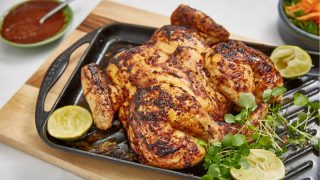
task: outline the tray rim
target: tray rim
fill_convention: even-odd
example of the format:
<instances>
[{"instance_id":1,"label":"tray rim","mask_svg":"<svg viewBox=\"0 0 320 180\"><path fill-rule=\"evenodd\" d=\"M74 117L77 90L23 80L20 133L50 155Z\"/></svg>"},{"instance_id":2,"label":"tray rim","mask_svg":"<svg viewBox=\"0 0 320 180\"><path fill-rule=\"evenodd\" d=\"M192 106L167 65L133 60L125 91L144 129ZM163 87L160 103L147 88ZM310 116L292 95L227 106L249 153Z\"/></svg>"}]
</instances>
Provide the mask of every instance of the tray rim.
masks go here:
<instances>
[{"instance_id":1,"label":"tray rim","mask_svg":"<svg viewBox=\"0 0 320 180\"><path fill-rule=\"evenodd\" d=\"M199 176L189 174L172 170L156 167L151 166L136 162L121 159L109 156L99 154L78 149L54 143L49 140L46 135L47 131L46 126L48 120L48 116L44 121L40 133L38 130L38 134L41 138L43 142L54 149L58 149L63 151L72 153L76 153L83 156L90 157L107 160L123 165L127 165L141 169L148 170L175 176L182 177L190 179L199 179ZM123 27L139 28L152 30L156 30L158 28L153 27L124 23L112 23L103 27L96 29L90 32L95 32L94 35L89 45L82 55L79 61L65 84L62 89L49 112L49 116L56 109L58 104L62 97L66 92L67 87L69 86L71 81L74 77L77 71L79 70L81 62L85 59L88 54L90 49L93 47L95 42L101 33L105 30L114 28L118 26ZM251 44L263 46L270 48L274 48L278 46L276 46L265 44L239 40L240 41L246 44ZM320 56L320 52L308 51L307 52L313 55ZM35 120L37 124L37 117ZM76 43L81 40L80 38ZM49 71L50 67L46 70ZM54 63L57 59L52 62ZM65 49L62 53L66 51ZM42 84L40 88L41 90Z\"/></svg>"}]
</instances>

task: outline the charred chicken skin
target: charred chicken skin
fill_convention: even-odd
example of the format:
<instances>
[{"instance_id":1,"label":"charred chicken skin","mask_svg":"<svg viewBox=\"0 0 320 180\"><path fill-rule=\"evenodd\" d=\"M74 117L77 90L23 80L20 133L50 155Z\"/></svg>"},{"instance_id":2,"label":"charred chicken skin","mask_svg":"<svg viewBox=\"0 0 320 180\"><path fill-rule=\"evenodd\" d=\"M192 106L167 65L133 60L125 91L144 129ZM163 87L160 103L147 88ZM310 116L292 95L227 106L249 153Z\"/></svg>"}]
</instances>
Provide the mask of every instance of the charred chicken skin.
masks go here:
<instances>
[{"instance_id":1,"label":"charred chicken skin","mask_svg":"<svg viewBox=\"0 0 320 180\"><path fill-rule=\"evenodd\" d=\"M90 64L83 67L81 74L81 81L85 97L89 105L96 125L99 129L106 130L111 126L114 114L118 113L123 126L126 130L131 147L139 156L141 162L154 166L170 169L180 169L194 166L204 158L206 152L204 147L197 143L198 139L211 140L219 140L227 134L237 133L241 129L240 125L226 124L223 119L224 115L237 109L239 95L244 92L249 92L255 94L260 104L262 93L265 89L283 85L282 78L268 57L256 50L248 47L237 41L228 40L229 33L223 28L203 13L184 5L180 5L171 16L172 25L168 25L156 30L150 40L144 44L118 53L109 63L105 70L100 70L96 64ZM255 111L251 115L253 125L267 114L267 105L259 104ZM243 129L242 133L250 134L249 130Z\"/></svg>"},{"instance_id":2,"label":"charred chicken skin","mask_svg":"<svg viewBox=\"0 0 320 180\"><path fill-rule=\"evenodd\" d=\"M230 35L228 31L222 26L218 24L208 16L202 12L192 8L186 5L181 5L172 13L171 18L171 23L172 25L183 26L193 29L196 33L202 37L208 45L212 45L217 43L220 42L227 41Z\"/></svg>"}]
</instances>

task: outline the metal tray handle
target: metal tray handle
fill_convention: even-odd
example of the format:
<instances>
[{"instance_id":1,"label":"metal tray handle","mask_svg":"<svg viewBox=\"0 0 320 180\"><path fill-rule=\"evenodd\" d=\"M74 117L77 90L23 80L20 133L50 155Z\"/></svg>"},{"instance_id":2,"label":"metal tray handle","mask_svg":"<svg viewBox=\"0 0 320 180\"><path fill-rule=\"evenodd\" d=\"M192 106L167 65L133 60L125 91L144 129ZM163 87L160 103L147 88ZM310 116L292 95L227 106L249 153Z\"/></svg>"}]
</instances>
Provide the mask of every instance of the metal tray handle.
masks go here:
<instances>
[{"instance_id":1,"label":"metal tray handle","mask_svg":"<svg viewBox=\"0 0 320 180\"><path fill-rule=\"evenodd\" d=\"M98 30L96 30L89 33L76 42L57 57L53 63L51 64L44 77L41 85L40 88L38 96L36 105L35 118L36 129L37 129L39 135L42 136L41 130L43 126L43 124L48 117L52 109L49 111L45 111L44 106L46 97L49 91L56 82L61 76L65 70L68 65L71 54L78 48L83 44L92 42Z\"/></svg>"}]
</instances>

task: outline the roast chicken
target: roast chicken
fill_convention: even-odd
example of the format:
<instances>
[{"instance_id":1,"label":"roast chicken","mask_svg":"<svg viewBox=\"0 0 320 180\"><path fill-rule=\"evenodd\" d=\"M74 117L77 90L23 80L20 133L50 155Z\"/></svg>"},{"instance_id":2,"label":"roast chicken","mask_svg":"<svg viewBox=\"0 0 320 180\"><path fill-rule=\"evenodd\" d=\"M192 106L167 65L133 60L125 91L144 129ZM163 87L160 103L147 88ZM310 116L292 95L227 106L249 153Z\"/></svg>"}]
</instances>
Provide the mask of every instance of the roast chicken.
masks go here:
<instances>
[{"instance_id":1,"label":"roast chicken","mask_svg":"<svg viewBox=\"0 0 320 180\"><path fill-rule=\"evenodd\" d=\"M180 169L194 166L204 158L206 151L204 147L198 143L199 139L210 141L219 141L227 134L233 134L242 129L240 125L228 124L224 122L224 114L237 111L239 104L239 94L249 92L255 95L259 105L251 115L253 122L262 119L267 113L267 106L261 102L262 93L265 89L283 85L282 78L268 57L262 53L238 41L228 40L229 32L203 13L185 5L181 5L171 14L172 25L167 25L156 30L150 40L144 44L118 53L109 63L106 69L102 70L95 64L88 64L82 68L81 81L85 97L90 107L96 126L100 129L105 130L111 127L114 114L118 113L122 124L126 131L131 147L138 155L141 162L153 166L170 169Z\"/></svg>"}]
</instances>

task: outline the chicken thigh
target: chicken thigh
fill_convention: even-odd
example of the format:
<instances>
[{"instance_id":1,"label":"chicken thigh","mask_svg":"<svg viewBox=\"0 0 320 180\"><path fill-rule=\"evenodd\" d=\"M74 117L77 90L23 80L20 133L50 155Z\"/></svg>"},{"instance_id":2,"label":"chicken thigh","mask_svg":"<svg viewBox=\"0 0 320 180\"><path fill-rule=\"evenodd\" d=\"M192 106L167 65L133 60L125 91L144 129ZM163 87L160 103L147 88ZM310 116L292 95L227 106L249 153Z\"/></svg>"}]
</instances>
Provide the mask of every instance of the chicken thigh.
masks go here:
<instances>
[{"instance_id":1,"label":"chicken thigh","mask_svg":"<svg viewBox=\"0 0 320 180\"><path fill-rule=\"evenodd\" d=\"M228 40L230 41L220 43L213 46L206 56L205 61L205 66L209 73L212 80L221 93L236 104L239 105L239 97L241 93L249 92L255 95L257 103L262 103L262 95L265 89L283 86L283 79L279 71L275 67L270 58L259 51L247 46L241 42L233 40ZM282 98L278 97L272 101L279 102Z\"/></svg>"}]
</instances>

